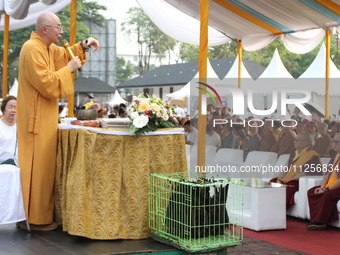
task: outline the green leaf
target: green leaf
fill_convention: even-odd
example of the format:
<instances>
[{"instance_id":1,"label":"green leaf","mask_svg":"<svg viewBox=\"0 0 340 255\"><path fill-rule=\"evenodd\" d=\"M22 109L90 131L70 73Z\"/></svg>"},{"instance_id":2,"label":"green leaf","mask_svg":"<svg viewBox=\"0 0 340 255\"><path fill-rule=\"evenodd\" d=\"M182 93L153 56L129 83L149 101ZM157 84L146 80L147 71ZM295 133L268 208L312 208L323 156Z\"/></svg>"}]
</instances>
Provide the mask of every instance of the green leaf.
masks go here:
<instances>
[{"instance_id":1,"label":"green leaf","mask_svg":"<svg viewBox=\"0 0 340 255\"><path fill-rule=\"evenodd\" d=\"M131 136L132 135L135 134L138 130L137 126L136 128L133 124L131 124L129 132Z\"/></svg>"}]
</instances>

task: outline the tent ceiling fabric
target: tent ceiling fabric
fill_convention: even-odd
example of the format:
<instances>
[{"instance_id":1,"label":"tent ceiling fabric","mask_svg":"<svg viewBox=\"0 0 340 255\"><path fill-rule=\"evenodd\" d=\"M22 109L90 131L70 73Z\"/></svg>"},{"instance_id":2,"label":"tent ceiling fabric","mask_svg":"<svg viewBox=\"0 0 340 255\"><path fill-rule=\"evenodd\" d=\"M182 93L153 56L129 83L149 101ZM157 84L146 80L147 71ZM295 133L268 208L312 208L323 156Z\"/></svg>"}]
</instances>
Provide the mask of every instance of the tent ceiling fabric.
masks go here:
<instances>
[{"instance_id":1,"label":"tent ceiling fabric","mask_svg":"<svg viewBox=\"0 0 340 255\"><path fill-rule=\"evenodd\" d=\"M257 50L269 44L276 36L280 36L289 51L299 54L307 53L312 50L322 39L326 30L334 27L338 27L340 22L340 0L327 1L323 0L215 0L211 0L209 12L209 25L211 30L219 31L222 37L216 35L212 38L209 33L209 45L212 46L226 43L225 39L229 37L236 40L242 40L244 49L248 51ZM163 32L176 39L183 42L198 45L199 26L187 28L184 19L182 21L183 14L194 19L199 20L200 7L200 1L196 0L137 0L140 5L145 12ZM191 34L196 37L189 38ZM173 6L174 8L170 8L169 4Z\"/></svg>"},{"instance_id":2,"label":"tent ceiling fabric","mask_svg":"<svg viewBox=\"0 0 340 255\"><path fill-rule=\"evenodd\" d=\"M200 44L199 43L199 34L200 24L199 20L189 16L163 1L157 0L137 0L143 10L156 25L165 33L169 36L185 43L196 45ZM209 34L209 46L215 46L229 42L231 39L222 34L214 28L210 27L208 32ZM175 29L170 29L171 26ZM180 37L180 40L177 38Z\"/></svg>"},{"instance_id":3,"label":"tent ceiling fabric","mask_svg":"<svg viewBox=\"0 0 340 255\"><path fill-rule=\"evenodd\" d=\"M71 3L71 0L44 0L36 1L22 0L0 0L0 14L4 14L6 12L10 17L10 25L9 30L15 30L27 27L36 23L37 18L41 13L46 12L51 12L56 13L63 9ZM1 18L0 23L0 31L4 31L4 20L5 19Z\"/></svg>"}]
</instances>

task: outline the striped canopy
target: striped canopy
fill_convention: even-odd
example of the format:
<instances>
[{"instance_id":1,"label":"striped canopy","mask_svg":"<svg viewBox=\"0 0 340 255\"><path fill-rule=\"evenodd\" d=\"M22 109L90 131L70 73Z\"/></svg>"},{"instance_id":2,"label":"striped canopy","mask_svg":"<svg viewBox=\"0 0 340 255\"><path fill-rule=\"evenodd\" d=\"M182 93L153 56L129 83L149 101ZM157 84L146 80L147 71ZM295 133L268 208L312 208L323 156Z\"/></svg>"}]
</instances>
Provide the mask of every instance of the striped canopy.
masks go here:
<instances>
[{"instance_id":1,"label":"striped canopy","mask_svg":"<svg viewBox=\"0 0 340 255\"><path fill-rule=\"evenodd\" d=\"M271 42L278 36L283 40L288 50L300 54L308 52L317 46L325 34L325 30L332 29L333 33L337 29L340 23L340 0L223 0L211 0L209 12L209 45L213 46L223 44L232 39L241 40L243 45L244 49L248 51L257 50L267 45ZM186 43L199 45L199 32L200 1L196 0L137 0L140 5L145 12L161 30L175 39Z\"/></svg>"}]
</instances>

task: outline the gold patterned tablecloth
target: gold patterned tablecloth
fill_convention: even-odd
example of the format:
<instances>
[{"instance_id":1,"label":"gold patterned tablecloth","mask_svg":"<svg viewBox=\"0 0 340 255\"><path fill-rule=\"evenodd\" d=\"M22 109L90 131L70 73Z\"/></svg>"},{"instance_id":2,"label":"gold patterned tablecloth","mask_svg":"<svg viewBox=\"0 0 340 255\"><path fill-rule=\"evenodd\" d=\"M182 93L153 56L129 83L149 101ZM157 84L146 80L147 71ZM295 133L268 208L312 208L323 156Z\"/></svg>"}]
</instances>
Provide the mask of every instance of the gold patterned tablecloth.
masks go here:
<instances>
[{"instance_id":1,"label":"gold patterned tablecloth","mask_svg":"<svg viewBox=\"0 0 340 255\"><path fill-rule=\"evenodd\" d=\"M148 237L148 174L153 173L163 173L187 171L187 167L184 135L163 135L141 136L138 140L133 136L125 136L101 134L84 129L59 129L56 179L55 188L56 222L63 225L63 230L72 235L82 236L93 239L142 239Z\"/></svg>"}]
</instances>

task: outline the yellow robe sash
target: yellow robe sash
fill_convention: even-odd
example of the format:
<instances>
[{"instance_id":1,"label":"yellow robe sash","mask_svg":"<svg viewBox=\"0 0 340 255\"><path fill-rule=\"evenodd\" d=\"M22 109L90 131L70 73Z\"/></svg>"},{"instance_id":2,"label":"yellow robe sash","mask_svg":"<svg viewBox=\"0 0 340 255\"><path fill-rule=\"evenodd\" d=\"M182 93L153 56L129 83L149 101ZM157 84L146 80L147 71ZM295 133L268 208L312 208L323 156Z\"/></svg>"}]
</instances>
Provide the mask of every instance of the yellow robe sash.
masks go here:
<instances>
[{"instance_id":1,"label":"yellow robe sash","mask_svg":"<svg viewBox=\"0 0 340 255\"><path fill-rule=\"evenodd\" d=\"M319 154L313 150L308 150L299 157L291 166L289 170L285 176L284 179L291 179L295 177L296 175L300 173L303 166L305 164L314 157L317 156L319 156Z\"/></svg>"},{"instance_id":2,"label":"yellow robe sash","mask_svg":"<svg viewBox=\"0 0 340 255\"><path fill-rule=\"evenodd\" d=\"M334 161L333 166L334 166L333 169L332 173L325 187L326 188L327 188L332 185L338 180L337 173L336 166L338 166L340 157L340 153L339 155L338 153Z\"/></svg>"}]
</instances>

